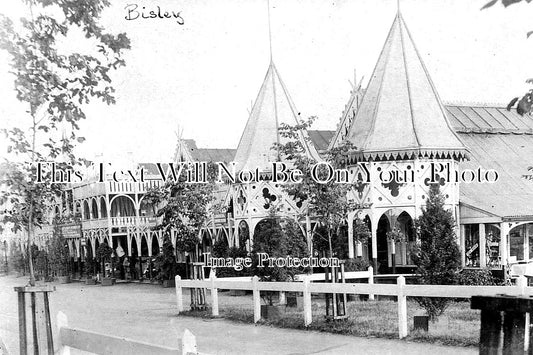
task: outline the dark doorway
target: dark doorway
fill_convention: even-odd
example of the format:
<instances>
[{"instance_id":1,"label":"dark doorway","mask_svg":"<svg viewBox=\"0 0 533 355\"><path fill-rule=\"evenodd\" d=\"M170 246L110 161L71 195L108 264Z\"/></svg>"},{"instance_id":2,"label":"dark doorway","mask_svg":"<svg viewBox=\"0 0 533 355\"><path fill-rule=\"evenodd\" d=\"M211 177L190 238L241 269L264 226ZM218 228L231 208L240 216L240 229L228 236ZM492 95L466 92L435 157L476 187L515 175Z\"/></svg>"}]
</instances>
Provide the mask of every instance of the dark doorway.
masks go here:
<instances>
[{"instance_id":1,"label":"dark doorway","mask_svg":"<svg viewBox=\"0 0 533 355\"><path fill-rule=\"evenodd\" d=\"M384 215L382 215L378 222L377 231L377 255L378 269L378 273L386 273L389 271L388 262L388 245L386 233L390 231L390 224L388 218Z\"/></svg>"}]
</instances>

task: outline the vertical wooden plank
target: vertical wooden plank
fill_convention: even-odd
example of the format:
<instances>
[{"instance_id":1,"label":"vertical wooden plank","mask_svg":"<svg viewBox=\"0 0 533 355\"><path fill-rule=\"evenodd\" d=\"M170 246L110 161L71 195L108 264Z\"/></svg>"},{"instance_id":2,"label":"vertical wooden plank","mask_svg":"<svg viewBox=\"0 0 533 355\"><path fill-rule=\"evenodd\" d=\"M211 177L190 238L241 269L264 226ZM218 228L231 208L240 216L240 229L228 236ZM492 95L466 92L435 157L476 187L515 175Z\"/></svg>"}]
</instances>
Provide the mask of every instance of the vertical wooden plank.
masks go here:
<instances>
[{"instance_id":1,"label":"vertical wooden plank","mask_svg":"<svg viewBox=\"0 0 533 355\"><path fill-rule=\"evenodd\" d=\"M27 337L26 316L25 293L20 291L18 293L18 307L19 329L19 351L21 355L27 354Z\"/></svg>"},{"instance_id":2,"label":"vertical wooden plank","mask_svg":"<svg viewBox=\"0 0 533 355\"><path fill-rule=\"evenodd\" d=\"M212 273L210 278L211 284L211 288L210 290L211 294L212 314L214 316L219 316L218 294L218 290L216 287L216 277L214 273Z\"/></svg>"},{"instance_id":3,"label":"vertical wooden plank","mask_svg":"<svg viewBox=\"0 0 533 355\"><path fill-rule=\"evenodd\" d=\"M32 331L33 345L34 355L39 355L39 345L37 325L36 303L36 296L35 292L31 292L30 295L31 304L32 322Z\"/></svg>"},{"instance_id":4,"label":"vertical wooden plank","mask_svg":"<svg viewBox=\"0 0 533 355\"><path fill-rule=\"evenodd\" d=\"M261 311L260 296L260 292L258 288L258 284L259 280L258 276L254 276L252 279L253 300L254 318L254 323L257 323L261 318Z\"/></svg>"},{"instance_id":5,"label":"vertical wooden plank","mask_svg":"<svg viewBox=\"0 0 533 355\"><path fill-rule=\"evenodd\" d=\"M374 285L374 268L371 266L369 266L368 269L369 276L368 277L368 284ZM372 293L370 294L369 295L369 300L373 301L375 298L374 294Z\"/></svg>"},{"instance_id":6,"label":"vertical wooden plank","mask_svg":"<svg viewBox=\"0 0 533 355\"><path fill-rule=\"evenodd\" d=\"M175 278L176 295L177 303L177 311L178 315L179 313L183 312L183 296L181 284L181 277L178 275L176 275Z\"/></svg>"},{"instance_id":7,"label":"vertical wooden plank","mask_svg":"<svg viewBox=\"0 0 533 355\"><path fill-rule=\"evenodd\" d=\"M58 330L59 335L58 340L59 338L59 354L62 355L70 355L70 347L63 344L61 328L67 328L68 326L68 319L66 315L63 312L59 311L56 318L56 322Z\"/></svg>"},{"instance_id":8,"label":"vertical wooden plank","mask_svg":"<svg viewBox=\"0 0 533 355\"><path fill-rule=\"evenodd\" d=\"M304 324L305 326L309 326L312 322L312 312L311 293L309 289L310 283L309 277L305 275L303 282L303 297L304 319Z\"/></svg>"},{"instance_id":9,"label":"vertical wooden plank","mask_svg":"<svg viewBox=\"0 0 533 355\"><path fill-rule=\"evenodd\" d=\"M399 338L402 339L408 335L407 312L407 308L406 297L404 294L405 279L404 276L400 276L397 278L398 292L398 297L397 301L398 303L398 322Z\"/></svg>"},{"instance_id":10,"label":"vertical wooden plank","mask_svg":"<svg viewBox=\"0 0 533 355\"><path fill-rule=\"evenodd\" d=\"M44 304L45 320L46 326L47 346L47 350L49 355L53 355L54 353L53 338L52 331L52 327L50 314L49 303L48 292L44 292L43 294L44 300Z\"/></svg>"},{"instance_id":11,"label":"vertical wooden plank","mask_svg":"<svg viewBox=\"0 0 533 355\"><path fill-rule=\"evenodd\" d=\"M504 335L503 350L502 354L505 355L520 354L524 352L525 321L525 315L524 313L508 311L504 313L504 318L503 325Z\"/></svg>"},{"instance_id":12,"label":"vertical wooden plank","mask_svg":"<svg viewBox=\"0 0 533 355\"><path fill-rule=\"evenodd\" d=\"M354 248L353 229L353 218L350 214L348 217L348 258L353 259L354 257Z\"/></svg>"},{"instance_id":13,"label":"vertical wooden plank","mask_svg":"<svg viewBox=\"0 0 533 355\"><path fill-rule=\"evenodd\" d=\"M500 343L500 337L502 329L502 317L500 311L482 310L481 313L480 339L479 342L479 354L486 355L496 355L499 353Z\"/></svg>"}]
</instances>

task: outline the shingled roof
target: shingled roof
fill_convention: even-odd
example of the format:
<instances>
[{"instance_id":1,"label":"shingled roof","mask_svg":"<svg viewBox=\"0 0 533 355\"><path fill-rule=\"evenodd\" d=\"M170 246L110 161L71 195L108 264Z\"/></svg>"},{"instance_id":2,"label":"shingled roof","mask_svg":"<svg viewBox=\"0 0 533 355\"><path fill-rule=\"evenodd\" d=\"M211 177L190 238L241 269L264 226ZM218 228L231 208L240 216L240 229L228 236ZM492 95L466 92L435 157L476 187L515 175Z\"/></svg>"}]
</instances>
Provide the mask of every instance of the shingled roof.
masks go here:
<instances>
[{"instance_id":1,"label":"shingled roof","mask_svg":"<svg viewBox=\"0 0 533 355\"><path fill-rule=\"evenodd\" d=\"M267 171L270 167L270 162L279 161L279 155L277 151L272 149L275 143L283 144L286 140L280 136L279 128L282 122L293 126L299 123L299 114L273 62L271 60L264 80L254 104L236 151L234 160L237 164L237 170L245 169L254 170L258 168ZM300 140L308 155L318 160L320 159L315 147L304 138L308 133L300 131Z\"/></svg>"},{"instance_id":2,"label":"shingled roof","mask_svg":"<svg viewBox=\"0 0 533 355\"><path fill-rule=\"evenodd\" d=\"M357 148L355 156L361 159L409 159L420 156L429 157L445 157L462 158L465 154L465 147L451 127L437 92L418 52L400 12L398 12L395 18L361 102L351 126L345 138Z\"/></svg>"},{"instance_id":3,"label":"shingled roof","mask_svg":"<svg viewBox=\"0 0 533 355\"><path fill-rule=\"evenodd\" d=\"M501 105L475 104L448 104L446 108L446 112L456 131L469 150L470 161L460 162L460 170L468 169L477 170L479 166L485 169L495 169L499 175L498 181L492 184L488 183L461 183L460 188L460 203L482 211L489 215L510 219L533 218L533 181L526 180L524 176L530 174L527 169L533 165L533 119L529 116L521 116L513 111L508 111Z\"/></svg>"}]
</instances>

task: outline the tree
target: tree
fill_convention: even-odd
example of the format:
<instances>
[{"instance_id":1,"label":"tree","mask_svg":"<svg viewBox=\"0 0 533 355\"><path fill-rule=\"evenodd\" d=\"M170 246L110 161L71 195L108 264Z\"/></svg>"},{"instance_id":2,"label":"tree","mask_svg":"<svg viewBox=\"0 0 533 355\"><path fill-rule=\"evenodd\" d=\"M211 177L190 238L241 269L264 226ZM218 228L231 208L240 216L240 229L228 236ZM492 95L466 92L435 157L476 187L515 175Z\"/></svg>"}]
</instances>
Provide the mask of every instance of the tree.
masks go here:
<instances>
[{"instance_id":1,"label":"tree","mask_svg":"<svg viewBox=\"0 0 533 355\"><path fill-rule=\"evenodd\" d=\"M113 249L108 245L106 241L105 241L101 244L100 244L96 251L96 258L98 262L99 262L101 266L102 276L106 278L105 271L105 263L107 262L111 262L111 260L113 253Z\"/></svg>"},{"instance_id":2,"label":"tree","mask_svg":"<svg viewBox=\"0 0 533 355\"><path fill-rule=\"evenodd\" d=\"M56 227L54 231L53 235L49 243L49 258L50 266L52 271L55 276L67 276L68 272L69 253L69 249L66 240L63 236L58 227Z\"/></svg>"},{"instance_id":3,"label":"tree","mask_svg":"<svg viewBox=\"0 0 533 355\"><path fill-rule=\"evenodd\" d=\"M191 183L186 181L187 169L178 177L177 181L170 179L165 185L148 190L145 197L154 206L161 206L157 212L157 216L162 217L162 222L155 228L163 231L166 234L170 234L173 229L176 234L176 249L183 252L194 253L199 242L198 234L205 223L210 213L218 206L213 205L215 185L213 181L214 177L214 172L210 165L209 173L210 183Z\"/></svg>"},{"instance_id":4,"label":"tree","mask_svg":"<svg viewBox=\"0 0 533 355\"><path fill-rule=\"evenodd\" d=\"M108 0L63 1L59 0L23 0L30 10L31 18L22 18L17 25L9 18L0 14L0 48L7 51L11 59L11 65L17 99L27 105L28 122L20 122L20 126L2 130L9 142L8 152L18 157L18 162L9 161L10 169L1 176L0 184L6 187L0 195L0 205L10 208L2 217L2 223L10 225L13 231L23 230L27 231L27 245L31 245L35 228L40 226L47 209L59 192L61 187L49 182L49 175L46 183L35 183L38 177L34 162L57 161L58 169L67 169L88 161L74 156L74 144L83 142L84 138L76 134L80 121L86 118L82 107L95 98L109 104L115 103L114 89L111 85L111 71L125 65L121 54L131 46L126 34L113 35L107 32L98 22L103 9L111 4ZM87 53L80 53L61 51L59 43L63 41L81 42L82 36L86 39ZM32 257L29 255L30 284L35 285ZM25 132L29 125L29 137Z\"/></svg>"},{"instance_id":5,"label":"tree","mask_svg":"<svg viewBox=\"0 0 533 355\"><path fill-rule=\"evenodd\" d=\"M292 167L302 171L302 181L298 183L285 185L284 190L300 204L307 203L307 208L305 214L316 219L322 228L316 229L313 239L318 239L327 243L328 256L334 256L334 240L341 235L341 228L346 222L346 217L349 207L346 196L350 185L336 183L332 179L322 184L328 174L330 166L335 168L340 166L341 156L352 146L348 144L339 148L328 150L325 155L325 161L329 163L318 165L317 175L320 179L315 179L311 173L312 168L318 162L309 156L300 140L303 136L302 132L307 130L312 124L316 117L310 117L307 121L293 126L282 123L279 130L282 137L288 140L285 144L277 143L273 147L279 150L282 160L292 163Z\"/></svg>"},{"instance_id":6,"label":"tree","mask_svg":"<svg viewBox=\"0 0 533 355\"><path fill-rule=\"evenodd\" d=\"M171 280L176 274L177 265L176 258L174 254L174 248L172 244L171 240L168 234L165 234L163 241L162 252L156 256L155 263L156 267L160 270L159 276L158 277L162 280Z\"/></svg>"},{"instance_id":7,"label":"tree","mask_svg":"<svg viewBox=\"0 0 533 355\"><path fill-rule=\"evenodd\" d=\"M417 273L420 274L420 282L424 284L437 285L448 285L455 284L461 265L459 248L456 241L456 236L454 231L455 221L452 213L444 208L444 198L439 189L438 185L431 185L430 190L425 209L423 209L422 214L415 222L415 224L420 244L418 252L414 259L415 265L417 265ZM417 298L417 302L424 308L432 321L435 321L439 315L443 313L451 300L444 298Z\"/></svg>"},{"instance_id":8,"label":"tree","mask_svg":"<svg viewBox=\"0 0 533 355\"><path fill-rule=\"evenodd\" d=\"M265 253L272 258L279 258L296 257L300 258L308 256L307 244L303 235L297 223L291 219L282 219L277 216L273 208L271 209L269 218L261 221L257 226L253 244L252 257L253 262L252 267L253 274L258 276L261 281L278 282L294 281L294 275L307 272L307 269L302 267L297 268L288 266L280 267L277 265L269 266L266 262L261 268L259 265L259 253ZM265 292L266 300L269 305L273 305L273 297L276 292Z\"/></svg>"},{"instance_id":9,"label":"tree","mask_svg":"<svg viewBox=\"0 0 533 355\"><path fill-rule=\"evenodd\" d=\"M516 97L511 100L507 106L507 110L509 111L516 105L516 112L522 116L525 114L531 114L533 111L533 89L529 89L522 97ZM533 0L491 0L482 7L482 10L489 8L500 2L506 7L519 3L523 1L529 3ZM533 30L526 33L527 39L533 34ZM533 84L533 78L531 78L526 80L526 83Z\"/></svg>"}]
</instances>

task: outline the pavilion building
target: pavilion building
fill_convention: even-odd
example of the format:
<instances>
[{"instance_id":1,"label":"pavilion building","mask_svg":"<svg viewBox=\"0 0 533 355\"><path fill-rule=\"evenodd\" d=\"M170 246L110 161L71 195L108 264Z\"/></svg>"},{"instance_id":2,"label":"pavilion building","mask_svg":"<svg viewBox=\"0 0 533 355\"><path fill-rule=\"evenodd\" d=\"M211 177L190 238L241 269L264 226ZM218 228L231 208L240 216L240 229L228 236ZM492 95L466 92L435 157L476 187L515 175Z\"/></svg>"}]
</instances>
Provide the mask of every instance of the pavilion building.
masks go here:
<instances>
[{"instance_id":1,"label":"pavilion building","mask_svg":"<svg viewBox=\"0 0 533 355\"><path fill-rule=\"evenodd\" d=\"M356 184L347 197L354 209L347 215L346 249L349 257L365 257L374 264L376 272L390 272L393 261L398 272L412 269L411 249L416 241L412 223L421 213L429 192L432 161L457 171L484 169L494 169L499 175L495 183L464 183L446 180L444 171L437 179L445 199L445 206L453 213L464 267L485 267L500 268L508 263L528 263L533 257L533 182L526 179L533 154L533 120L505 109L504 105L482 104L443 104L403 19L399 11L394 20L367 87L353 89L336 131L300 131L299 138L309 157L320 161L320 153L349 141L355 147L346 158L349 170L356 176L363 176L361 164L368 164L371 172L371 183ZM162 244L162 236L150 229L157 223L152 206L143 205L143 197L149 187L146 183L108 183L82 184L69 190L73 210L81 215L80 234L69 236L72 256L79 259L94 255L98 245L105 241L116 249L120 245L128 258L149 258L158 253ZM179 139L174 156L175 161L236 161L238 170L259 168L263 174L269 175L270 162L280 161L280 153L273 146L284 141L280 133L280 123L299 124L299 114L272 59L236 149L199 149L193 140ZM224 212L211 216L198 237L202 240L197 254L210 251L215 240L225 240L231 246L251 246L257 225L268 216L274 206L283 217L296 219L309 240L316 223L307 215L305 202L295 201L286 194L280 186L269 181L239 183L223 184L217 192L217 200L226 207ZM353 223L356 217L366 221L370 228L372 237L367 246L355 244L353 237ZM413 172L414 181L384 181L378 177L385 171ZM406 237L392 245L386 234L393 228L399 228ZM60 215L65 209L60 206L54 212ZM44 227L41 235L51 232Z\"/></svg>"}]
</instances>

